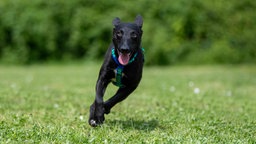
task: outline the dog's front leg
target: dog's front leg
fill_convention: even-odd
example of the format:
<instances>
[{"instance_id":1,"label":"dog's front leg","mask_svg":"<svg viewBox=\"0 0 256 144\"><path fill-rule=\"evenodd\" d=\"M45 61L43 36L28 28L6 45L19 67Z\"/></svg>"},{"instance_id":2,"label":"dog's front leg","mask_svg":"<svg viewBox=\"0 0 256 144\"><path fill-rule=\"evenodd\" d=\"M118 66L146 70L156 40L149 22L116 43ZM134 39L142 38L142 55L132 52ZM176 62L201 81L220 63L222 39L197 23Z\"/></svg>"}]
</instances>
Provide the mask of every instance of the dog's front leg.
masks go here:
<instances>
[{"instance_id":1,"label":"dog's front leg","mask_svg":"<svg viewBox=\"0 0 256 144\"><path fill-rule=\"evenodd\" d=\"M119 88L115 95L105 102L104 103L104 109L105 109L104 113L106 114L110 113L110 111L113 106L127 98L136 88L138 86L135 86L131 87Z\"/></svg>"},{"instance_id":2,"label":"dog's front leg","mask_svg":"<svg viewBox=\"0 0 256 144\"><path fill-rule=\"evenodd\" d=\"M102 124L105 119L104 116L104 105L103 98L105 91L106 87L110 83L102 78L99 78L96 85L96 96L94 102L90 107L90 114L89 121L88 121L90 125L94 127L100 124Z\"/></svg>"}]
</instances>

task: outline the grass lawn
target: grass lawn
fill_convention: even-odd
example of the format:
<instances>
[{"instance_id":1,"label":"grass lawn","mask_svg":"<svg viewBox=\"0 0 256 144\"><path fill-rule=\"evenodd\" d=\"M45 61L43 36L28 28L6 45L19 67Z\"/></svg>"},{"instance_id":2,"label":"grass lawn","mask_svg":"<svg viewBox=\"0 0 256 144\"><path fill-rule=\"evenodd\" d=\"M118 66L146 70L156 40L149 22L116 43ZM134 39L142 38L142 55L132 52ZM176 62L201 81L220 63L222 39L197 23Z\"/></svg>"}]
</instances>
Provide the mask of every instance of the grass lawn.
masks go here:
<instances>
[{"instance_id":1,"label":"grass lawn","mask_svg":"<svg viewBox=\"0 0 256 144\"><path fill-rule=\"evenodd\" d=\"M131 95L123 102L115 106L109 115L106 115L106 121L102 126L95 128L90 127L87 122L89 109L90 104L93 102L95 94L95 85L100 64L86 64L82 65L52 65L30 66L25 67L17 66L0 66L0 143L132 143L130 144L138 143L256 143L256 66L249 65L231 66L185 66L163 67L145 67L142 82L135 92ZM115 92L117 88L111 84L106 91L105 99L109 98Z\"/></svg>"}]
</instances>

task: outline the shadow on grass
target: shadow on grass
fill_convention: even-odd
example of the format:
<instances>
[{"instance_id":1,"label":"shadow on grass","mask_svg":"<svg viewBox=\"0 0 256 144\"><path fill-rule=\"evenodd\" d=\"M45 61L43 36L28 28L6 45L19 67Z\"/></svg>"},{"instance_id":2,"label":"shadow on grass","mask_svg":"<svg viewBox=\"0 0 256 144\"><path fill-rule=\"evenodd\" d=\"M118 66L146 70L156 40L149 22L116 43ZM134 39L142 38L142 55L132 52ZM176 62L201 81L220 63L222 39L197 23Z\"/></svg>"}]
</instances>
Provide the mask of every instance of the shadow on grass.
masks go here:
<instances>
[{"instance_id":1,"label":"shadow on grass","mask_svg":"<svg viewBox=\"0 0 256 144\"><path fill-rule=\"evenodd\" d=\"M158 127L159 127L158 121L154 119L146 121L142 120L137 120L130 119L126 120L111 120L107 122L109 125L118 126L116 127L121 127L123 129L134 129L144 131L151 131Z\"/></svg>"}]
</instances>

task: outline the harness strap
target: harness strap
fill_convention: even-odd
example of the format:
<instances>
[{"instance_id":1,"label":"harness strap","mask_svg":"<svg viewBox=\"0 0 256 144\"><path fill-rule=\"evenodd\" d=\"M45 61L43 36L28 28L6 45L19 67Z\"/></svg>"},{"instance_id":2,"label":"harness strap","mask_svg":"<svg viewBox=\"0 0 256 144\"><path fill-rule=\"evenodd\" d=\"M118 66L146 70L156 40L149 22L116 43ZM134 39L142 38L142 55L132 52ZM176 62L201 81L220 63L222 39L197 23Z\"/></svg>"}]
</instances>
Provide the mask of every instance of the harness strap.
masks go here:
<instances>
[{"instance_id":1,"label":"harness strap","mask_svg":"<svg viewBox=\"0 0 256 144\"><path fill-rule=\"evenodd\" d=\"M126 86L122 84L122 80L123 72L124 67L123 66L119 66L115 69L116 73L116 74L115 78L116 76L115 80L112 80L112 83L117 86L122 88Z\"/></svg>"}]
</instances>

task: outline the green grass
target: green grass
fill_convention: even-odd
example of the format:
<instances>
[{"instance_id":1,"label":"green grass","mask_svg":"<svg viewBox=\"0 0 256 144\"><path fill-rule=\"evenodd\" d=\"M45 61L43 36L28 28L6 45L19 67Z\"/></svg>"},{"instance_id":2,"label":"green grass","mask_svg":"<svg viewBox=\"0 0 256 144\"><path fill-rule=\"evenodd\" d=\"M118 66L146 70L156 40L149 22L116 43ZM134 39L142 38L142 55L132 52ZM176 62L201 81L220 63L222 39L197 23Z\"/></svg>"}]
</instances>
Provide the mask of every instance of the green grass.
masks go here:
<instances>
[{"instance_id":1,"label":"green grass","mask_svg":"<svg viewBox=\"0 0 256 144\"><path fill-rule=\"evenodd\" d=\"M106 121L102 126L95 128L90 127L87 122L89 109L90 104L93 102L95 94L95 85L100 65L96 64L86 64L82 65L51 65L22 67L18 66L0 66L0 143L132 143L130 144L138 143L256 143L256 66L243 65L239 66L185 66L163 67L145 67L143 78L139 88L123 102L115 106L112 110L110 114L106 116ZM106 91L105 99L110 97L117 89L111 84Z\"/></svg>"}]
</instances>

